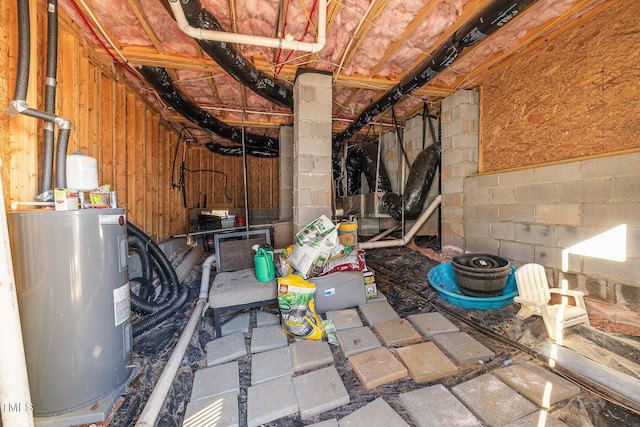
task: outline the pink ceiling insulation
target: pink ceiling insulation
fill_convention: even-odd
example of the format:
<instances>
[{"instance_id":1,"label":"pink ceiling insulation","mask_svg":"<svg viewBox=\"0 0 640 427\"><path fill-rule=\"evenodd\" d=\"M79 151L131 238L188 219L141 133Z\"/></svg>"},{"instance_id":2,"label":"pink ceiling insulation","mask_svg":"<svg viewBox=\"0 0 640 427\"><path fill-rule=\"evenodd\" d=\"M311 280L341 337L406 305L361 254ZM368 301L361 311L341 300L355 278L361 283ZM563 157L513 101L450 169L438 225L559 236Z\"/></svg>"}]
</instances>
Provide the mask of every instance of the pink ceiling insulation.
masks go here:
<instances>
[{"instance_id":1,"label":"pink ceiling insulation","mask_svg":"<svg viewBox=\"0 0 640 427\"><path fill-rule=\"evenodd\" d=\"M330 0L329 9L337 12L329 17L326 45L321 52L314 54L243 45L236 46L247 59L269 64L265 74L277 74L286 66L302 66L340 74L343 79L361 80L361 89L355 89L337 79L333 89L333 112L334 116L355 118L368 106L407 73L416 60L433 51L442 35L463 25L460 19L465 9L476 10L479 0L388 0L372 22L364 22L368 10L378 5L371 0ZM182 32L159 0L137 0L153 32L147 35L129 0L84 0L101 25L113 39L116 49L126 57L126 52L140 46L155 61L165 55L173 60L167 62L167 67L174 67L183 60L192 68L199 61L210 63L210 58L201 50L196 41ZM455 85L466 88L474 87L476 75L460 84L460 78L492 64L486 62L500 53L514 50L525 36L529 37L533 31L545 34L556 29L555 20L569 13L578 16L607 0L539 0L515 20L474 48L465 50L465 54L428 84L439 88ZM225 30L251 35L278 37L290 34L294 39L309 42L316 41L318 0L198 0L212 14ZM248 123L265 122L269 127L250 129L254 133L278 137L273 123L292 123L292 115L280 115L283 109L269 102L221 71L213 74L183 69L172 70L187 97L220 120L241 121L243 117ZM102 53L105 48L112 48L80 3L81 15L73 5L80 0L59 0L61 8L76 22L87 39ZM395 105L396 115L400 118L413 111L417 111L425 96L414 94ZM122 66L113 66L118 76L123 75L153 103L159 105L157 97ZM359 44L352 37L361 25L369 27ZM434 9L416 26L415 20L426 6ZM228 142L204 132L192 132L224 144ZM417 29L404 40L400 39L411 24ZM354 46L358 47L346 63L346 51ZM176 113L163 106L161 110L168 118ZM386 87L376 87L376 79L386 79ZM84 24L85 18L93 28L93 33ZM278 28L280 19L284 19L284 27ZM570 12L574 6L578 7L578 12ZM141 65L131 61L132 68ZM389 111L383 116L388 122ZM154 36L159 42L154 47ZM116 52L117 61L123 62Z\"/></svg>"},{"instance_id":2,"label":"pink ceiling insulation","mask_svg":"<svg viewBox=\"0 0 640 427\"><path fill-rule=\"evenodd\" d=\"M524 37L530 30L542 27L545 23L552 27L554 19L562 16L569 11L575 4L583 0L543 0L533 5L526 15L521 19L515 21L488 39L450 66L450 70L439 75L435 80L445 83L448 87L452 84L462 75L466 75L473 71L496 52L503 52L517 46L518 41ZM607 0L599 0L580 10L580 15ZM541 31L546 33L548 28L543 27ZM464 84L469 85L469 80Z\"/></svg>"}]
</instances>

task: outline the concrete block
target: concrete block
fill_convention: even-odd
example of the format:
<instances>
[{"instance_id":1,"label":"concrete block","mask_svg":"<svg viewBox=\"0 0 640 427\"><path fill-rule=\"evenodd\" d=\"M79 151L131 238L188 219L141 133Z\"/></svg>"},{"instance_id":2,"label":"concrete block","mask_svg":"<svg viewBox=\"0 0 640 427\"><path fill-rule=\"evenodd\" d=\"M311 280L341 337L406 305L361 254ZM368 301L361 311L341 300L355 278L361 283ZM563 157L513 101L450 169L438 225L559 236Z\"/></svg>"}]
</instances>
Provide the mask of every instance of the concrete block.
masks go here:
<instances>
[{"instance_id":1,"label":"concrete block","mask_svg":"<svg viewBox=\"0 0 640 427\"><path fill-rule=\"evenodd\" d=\"M442 100L441 107L443 111L450 111L456 106L460 104L479 104L480 98L479 91L472 89L466 90L460 90L448 96Z\"/></svg>"},{"instance_id":2,"label":"concrete block","mask_svg":"<svg viewBox=\"0 0 640 427\"><path fill-rule=\"evenodd\" d=\"M487 188L478 188L472 191L465 191L464 196L465 207L476 206L491 205L490 190Z\"/></svg>"},{"instance_id":3,"label":"concrete block","mask_svg":"<svg viewBox=\"0 0 640 427\"><path fill-rule=\"evenodd\" d=\"M462 224L464 217L465 210L460 208L454 208L442 207L442 215L443 221L458 223Z\"/></svg>"},{"instance_id":4,"label":"concrete block","mask_svg":"<svg viewBox=\"0 0 640 427\"><path fill-rule=\"evenodd\" d=\"M398 361L388 349L381 347L376 349L371 350L349 357L349 361L350 365L363 384L365 388L370 389L407 377L408 372L402 363Z\"/></svg>"},{"instance_id":5,"label":"concrete block","mask_svg":"<svg viewBox=\"0 0 640 427\"><path fill-rule=\"evenodd\" d=\"M359 306L358 309L365 319L366 322L371 326L372 326L379 322L384 322L382 321L401 319L398 315L393 309L387 301L383 301L372 304L364 304Z\"/></svg>"},{"instance_id":6,"label":"concrete block","mask_svg":"<svg viewBox=\"0 0 640 427\"><path fill-rule=\"evenodd\" d=\"M479 120L479 104L461 103L452 108L452 120L462 119L466 119Z\"/></svg>"},{"instance_id":7,"label":"concrete block","mask_svg":"<svg viewBox=\"0 0 640 427\"><path fill-rule=\"evenodd\" d=\"M613 195L612 200L616 202L640 202L640 171L634 175L616 177L613 178Z\"/></svg>"},{"instance_id":8,"label":"concrete block","mask_svg":"<svg viewBox=\"0 0 640 427\"><path fill-rule=\"evenodd\" d=\"M443 171L442 189L442 193L459 193L463 191L463 177L455 177L448 179L444 179L444 173Z\"/></svg>"},{"instance_id":9,"label":"concrete block","mask_svg":"<svg viewBox=\"0 0 640 427\"><path fill-rule=\"evenodd\" d=\"M360 408L348 415L340 419L338 423L340 427L365 427L374 425L389 427L409 427L409 424L404 421L381 396L370 403Z\"/></svg>"},{"instance_id":10,"label":"concrete block","mask_svg":"<svg viewBox=\"0 0 640 427\"><path fill-rule=\"evenodd\" d=\"M515 241L522 243L528 243L536 245L552 246L555 242L555 227L550 225L541 225L519 224L515 224L516 237Z\"/></svg>"},{"instance_id":11,"label":"concrete block","mask_svg":"<svg viewBox=\"0 0 640 427\"><path fill-rule=\"evenodd\" d=\"M501 173L499 176L499 180L500 186L505 187L512 187L531 184L534 180L534 174L533 169L523 169L521 170Z\"/></svg>"},{"instance_id":12,"label":"concrete block","mask_svg":"<svg viewBox=\"0 0 640 427\"><path fill-rule=\"evenodd\" d=\"M382 340L385 346L396 346L414 344L422 341L422 337L409 321L404 319L398 319L381 322L378 322L373 325L374 330Z\"/></svg>"},{"instance_id":13,"label":"concrete block","mask_svg":"<svg viewBox=\"0 0 640 427\"><path fill-rule=\"evenodd\" d=\"M627 175L637 175L639 158L638 153L632 153L615 156L602 157L595 159L587 160L580 162L580 176L583 178L591 178Z\"/></svg>"},{"instance_id":14,"label":"concrete block","mask_svg":"<svg viewBox=\"0 0 640 427\"><path fill-rule=\"evenodd\" d=\"M291 352L289 346L275 349L258 353L252 355L251 362L251 385L255 385L269 381L280 377L293 375L293 370Z\"/></svg>"},{"instance_id":15,"label":"concrete block","mask_svg":"<svg viewBox=\"0 0 640 427\"><path fill-rule=\"evenodd\" d=\"M516 187L516 203L521 204L549 204L558 202L558 197L557 184L553 183L543 183L539 184L520 185Z\"/></svg>"},{"instance_id":16,"label":"concrete block","mask_svg":"<svg viewBox=\"0 0 640 427\"><path fill-rule=\"evenodd\" d=\"M509 259L514 260L525 262L532 262L534 259L534 246L529 244L523 244L515 242L500 242L500 247L498 255Z\"/></svg>"},{"instance_id":17,"label":"concrete block","mask_svg":"<svg viewBox=\"0 0 640 427\"><path fill-rule=\"evenodd\" d=\"M497 426L507 424L534 412L538 409L534 404L522 396L491 374L485 374L460 384L452 388L452 393L461 401L486 425Z\"/></svg>"},{"instance_id":18,"label":"concrete block","mask_svg":"<svg viewBox=\"0 0 640 427\"><path fill-rule=\"evenodd\" d=\"M477 150L479 145L478 126L477 122L466 120L461 120L460 122L454 123L452 126L458 133L451 135L451 144L453 149L459 148L464 149L470 149Z\"/></svg>"},{"instance_id":19,"label":"concrete block","mask_svg":"<svg viewBox=\"0 0 640 427\"><path fill-rule=\"evenodd\" d=\"M444 194L442 198L441 206L448 208L456 208L460 209L463 208L463 197L462 193L452 193L448 194Z\"/></svg>"},{"instance_id":20,"label":"concrete block","mask_svg":"<svg viewBox=\"0 0 640 427\"><path fill-rule=\"evenodd\" d=\"M247 390L247 423L248 427L257 427L261 425L298 412L298 404L293 382L291 377L287 376L253 386L250 386Z\"/></svg>"},{"instance_id":21,"label":"concrete block","mask_svg":"<svg viewBox=\"0 0 640 427\"><path fill-rule=\"evenodd\" d=\"M480 422L474 415L441 384L423 388L399 394L399 402L408 413L417 427L462 427L479 426Z\"/></svg>"},{"instance_id":22,"label":"concrete block","mask_svg":"<svg viewBox=\"0 0 640 427\"><path fill-rule=\"evenodd\" d=\"M426 342L396 349L396 353L398 357L405 366L414 382L419 383L429 382L458 373L458 367L432 342Z\"/></svg>"},{"instance_id":23,"label":"concrete block","mask_svg":"<svg viewBox=\"0 0 640 427\"><path fill-rule=\"evenodd\" d=\"M465 242L463 238L458 236L449 235L445 235L443 231L442 240L442 245L444 246L448 246L463 247L465 246Z\"/></svg>"},{"instance_id":24,"label":"concrete block","mask_svg":"<svg viewBox=\"0 0 640 427\"><path fill-rule=\"evenodd\" d=\"M516 187L498 187L490 189L490 199L492 204L500 205L505 204L514 204L516 201Z\"/></svg>"},{"instance_id":25,"label":"concrete block","mask_svg":"<svg viewBox=\"0 0 640 427\"><path fill-rule=\"evenodd\" d=\"M640 217L637 213L640 209L640 203L631 203L627 202L625 203L591 204L586 203L582 205L582 213L583 217L581 225L588 227L599 226L617 226L621 224L625 224L629 227L640 227Z\"/></svg>"},{"instance_id":26,"label":"concrete block","mask_svg":"<svg viewBox=\"0 0 640 427\"><path fill-rule=\"evenodd\" d=\"M453 165L464 161L464 150L460 148L454 148L456 149L447 150L442 152L442 162L443 166Z\"/></svg>"},{"instance_id":27,"label":"concrete block","mask_svg":"<svg viewBox=\"0 0 640 427\"><path fill-rule=\"evenodd\" d=\"M475 221L490 223L496 222L500 220L500 207L496 205L484 205L480 206L475 206ZM470 220L470 217L465 217L465 219Z\"/></svg>"},{"instance_id":28,"label":"concrete block","mask_svg":"<svg viewBox=\"0 0 640 427\"><path fill-rule=\"evenodd\" d=\"M302 340L294 343L289 346L291 353L291 359L294 372L298 372L330 364L334 361L331 349L327 342L319 340Z\"/></svg>"},{"instance_id":29,"label":"concrete block","mask_svg":"<svg viewBox=\"0 0 640 427\"><path fill-rule=\"evenodd\" d=\"M243 333L239 332L234 334L222 337L209 342L206 346L207 360L207 366L211 366L228 362L247 355L247 350Z\"/></svg>"},{"instance_id":30,"label":"concrete block","mask_svg":"<svg viewBox=\"0 0 640 427\"><path fill-rule=\"evenodd\" d=\"M353 328L337 331L336 332L336 337L345 356L348 357L362 352L381 347L381 344L369 327L364 326L359 328Z\"/></svg>"},{"instance_id":31,"label":"concrete block","mask_svg":"<svg viewBox=\"0 0 640 427\"><path fill-rule=\"evenodd\" d=\"M613 195L614 191L614 180L611 178L601 178L597 179L557 182L558 192L558 200L563 203L606 203L615 199Z\"/></svg>"},{"instance_id":32,"label":"concrete block","mask_svg":"<svg viewBox=\"0 0 640 427\"><path fill-rule=\"evenodd\" d=\"M636 314L640 312L640 286L638 286L638 282L636 282L632 285L616 284L615 289L616 300L619 305L628 309L632 312L631 317L635 317L638 318L638 314ZM628 322L631 324L637 324L637 320L634 322Z\"/></svg>"},{"instance_id":33,"label":"concrete block","mask_svg":"<svg viewBox=\"0 0 640 427\"><path fill-rule=\"evenodd\" d=\"M358 327L362 327L363 325L362 321L358 312L354 307L350 309L341 310L335 311L329 311L325 314L327 319L332 321L336 330L340 330Z\"/></svg>"},{"instance_id":34,"label":"concrete block","mask_svg":"<svg viewBox=\"0 0 640 427\"><path fill-rule=\"evenodd\" d=\"M182 425L184 427L213 426L239 427L238 400L238 393L234 392L230 392L223 395L211 397L188 403L185 412Z\"/></svg>"},{"instance_id":35,"label":"concrete block","mask_svg":"<svg viewBox=\"0 0 640 427\"><path fill-rule=\"evenodd\" d=\"M491 226L491 237L498 240L508 240L512 241L516 240L515 228L516 224L510 222L506 223L502 222L494 222Z\"/></svg>"},{"instance_id":36,"label":"concrete block","mask_svg":"<svg viewBox=\"0 0 640 427\"><path fill-rule=\"evenodd\" d=\"M465 235L467 238L471 237L488 238L491 234L491 224L487 222L480 222L466 221L464 229L465 231Z\"/></svg>"},{"instance_id":37,"label":"concrete block","mask_svg":"<svg viewBox=\"0 0 640 427\"><path fill-rule=\"evenodd\" d=\"M479 360L488 361L495 357L495 353L467 334L463 332L440 334L433 336L433 341L450 357L457 363L461 364L468 363L477 363Z\"/></svg>"},{"instance_id":38,"label":"concrete block","mask_svg":"<svg viewBox=\"0 0 640 427\"><path fill-rule=\"evenodd\" d=\"M447 333L459 332L458 328L441 314L437 312L414 314L407 317L407 318L420 333L424 337L428 339L438 334Z\"/></svg>"},{"instance_id":39,"label":"concrete block","mask_svg":"<svg viewBox=\"0 0 640 427\"><path fill-rule=\"evenodd\" d=\"M581 207L579 204L554 204L550 205L540 205L536 206L535 222L543 224L549 224L569 226L579 226L583 222L582 218Z\"/></svg>"},{"instance_id":40,"label":"concrete block","mask_svg":"<svg viewBox=\"0 0 640 427\"><path fill-rule=\"evenodd\" d=\"M191 390L190 403L202 399L217 396L228 393L239 393L239 386L238 361L232 362L201 369L195 372Z\"/></svg>"},{"instance_id":41,"label":"concrete block","mask_svg":"<svg viewBox=\"0 0 640 427\"><path fill-rule=\"evenodd\" d=\"M500 241L490 238L465 237L465 244L464 248L469 251L474 252L479 252L490 253L495 254L499 252Z\"/></svg>"},{"instance_id":42,"label":"concrete block","mask_svg":"<svg viewBox=\"0 0 640 427\"><path fill-rule=\"evenodd\" d=\"M611 281L615 281L632 284L636 284L640 283L640 259L628 259L623 263L591 257L584 257L583 262L583 274L591 276L605 278Z\"/></svg>"},{"instance_id":43,"label":"concrete block","mask_svg":"<svg viewBox=\"0 0 640 427\"><path fill-rule=\"evenodd\" d=\"M536 246L534 248L534 257L533 262L541 264L545 266L559 270L563 269L562 260L562 249L554 247ZM582 257L569 255L568 260L567 271L578 272L582 271Z\"/></svg>"},{"instance_id":44,"label":"concrete block","mask_svg":"<svg viewBox=\"0 0 640 427\"><path fill-rule=\"evenodd\" d=\"M466 162L456 163L451 166L452 170L451 172L453 177L466 177L478 173L478 167L476 162L472 162L464 161Z\"/></svg>"},{"instance_id":45,"label":"concrete block","mask_svg":"<svg viewBox=\"0 0 640 427\"><path fill-rule=\"evenodd\" d=\"M533 169L533 182L540 182L538 183L547 182L562 182L576 179L576 178L580 177L581 167L580 162L573 162L569 163L565 163L540 167Z\"/></svg>"},{"instance_id":46,"label":"concrete block","mask_svg":"<svg viewBox=\"0 0 640 427\"><path fill-rule=\"evenodd\" d=\"M251 346L251 354L275 349L287 346L288 342L286 334L282 330L281 325L273 325L275 326L257 327L252 329Z\"/></svg>"},{"instance_id":47,"label":"concrete block","mask_svg":"<svg viewBox=\"0 0 640 427\"><path fill-rule=\"evenodd\" d=\"M540 366L530 363L520 363L496 370L492 373L500 380L539 406L544 408L548 408L561 401L574 397L580 393L580 388L576 385L561 377L552 373Z\"/></svg>"},{"instance_id":48,"label":"concrete block","mask_svg":"<svg viewBox=\"0 0 640 427\"><path fill-rule=\"evenodd\" d=\"M500 206L500 216L499 218L500 222L506 222L533 223L535 218L535 205L517 205L504 205Z\"/></svg>"},{"instance_id":49,"label":"concrete block","mask_svg":"<svg viewBox=\"0 0 640 427\"><path fill-rule=\"evenodd\" d=\"M293 382L298 403L300 415L303 420L349 403L350 399L349 395L334 365L318 370L293 378Z\"/></svg>"}]
</instances>

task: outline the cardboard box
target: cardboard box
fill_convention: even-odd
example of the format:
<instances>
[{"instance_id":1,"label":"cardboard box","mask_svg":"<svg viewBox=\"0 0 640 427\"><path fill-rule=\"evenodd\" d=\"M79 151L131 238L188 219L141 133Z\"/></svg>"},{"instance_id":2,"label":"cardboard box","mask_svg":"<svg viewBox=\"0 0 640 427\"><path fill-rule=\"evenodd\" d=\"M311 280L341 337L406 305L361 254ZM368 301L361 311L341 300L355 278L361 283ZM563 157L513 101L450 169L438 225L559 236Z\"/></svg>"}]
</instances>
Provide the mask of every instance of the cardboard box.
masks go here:
<instances>
[{"instance_id":1,"label":"cardboard box","mask_svg":"<svg viewBox=\"0 0 640 427\"><path fill-rule=\"evenodd\" d=\"M340 272L318 277L314 277L308 280L316 285L316 290L314 294L314 305L317 313L321 313L355 307L366 303L365 288L362 272L356 271L349 271L345 272Z\"/></svg>"},{"instance_id":2,"label":"cardboard box","mask_svg":"<svg viewBox=\"0 0 640 427\"><path fill-rule=\"evenodd\" d=\"M273 223L273 235L274 243L273 241L274 248L282 249L294 243L293 221L279 221Z\"/></svg>"}]
</instances>

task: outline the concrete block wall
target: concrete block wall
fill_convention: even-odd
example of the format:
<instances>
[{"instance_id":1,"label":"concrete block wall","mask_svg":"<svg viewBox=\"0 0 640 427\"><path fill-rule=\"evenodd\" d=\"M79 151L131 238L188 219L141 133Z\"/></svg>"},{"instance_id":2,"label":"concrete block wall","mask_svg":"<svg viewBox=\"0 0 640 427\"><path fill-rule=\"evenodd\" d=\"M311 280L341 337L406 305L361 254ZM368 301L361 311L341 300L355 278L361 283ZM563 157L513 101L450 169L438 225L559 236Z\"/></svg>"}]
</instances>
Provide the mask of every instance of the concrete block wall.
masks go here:
<instances>
[{"instance_id":1,"label":"concrete block wall","mask_svg":"<svg viewBox=\"0 0 640 427\"><path fill-rule=\"evenodd\" d=\"M479 92L475 90L463 90L450 95L442 101L441 108L442 182L442 200L441 204L442 226L442 246L450 246L465 248L465 229L464 225L465 215L463 203L467 194L464 191L464 179L468 176L478 172L479 120ZM474 193L470 197L482 198L484 194Z\"/></svg>"},{"instance_id":2,"label":"concrete block wall","mask_svg":"<svg viewBox=\"0 0 640 427\"><path fill-rule=\"evenodd\" d=\"M496 253L519 264L533 262L544 265L557 285L565 279L569 288L583 290L588 297L617 305L636 312L640 311L640 152L554 165L464 178L464 225L465 247L468 251ZM610 236L614 237L598 243L595 248L579 249L574 246L599 236ZM624 261L604 260L597 252L602 252L608 257L618 252ZM579 255L574 252L589 253L593 256Z\"/></svg>"},{"instance_id":3,"label":"concrete block wall","mask_svg":"<svg viewBox=\"0 0 640 427\"><path fill-rule=\"evenodd\" d=\"M393 191L402 194L410 171L405 161L404 178L401 169L404 157L398 145L399 141L395 132L387 132L382 134L381 139L382 146L381 151L381 157L390 179ZM402 138L407 157L411 165L423 149L432 145L433 140L427 123L426 138L423 142L423 121L422 116L418 115L406 121L404 126ZM436 211L426 222L424 226L419 230L418 235L436 235L438 231L438 212ZM430 204L438 194L438 170L426 199L425 205ZM382 228L390 228L397 223L391 219L382 219ZM362 192L370 192L364 178ZM437 120L432 119L433 127L436 132L438 128Z\"/></svg>"},{"instance_id":4,"label":"concrete block wall","mask_svg":"<svg viewBox=\"0 0 640 427\"><path fill-rule=\"evenodd\" d=\"M294 123L293 132L294 136L293 155L293 214L294 232L299 230L321 215L331 218L332 176L331 160L332 154L331 140L332 136L332 87L331 74L319 72L302 72L296 78L293 89L294 95Z\"/></svg>"},{"instance_id":5,"label":"concrete block wall","mask_svg":"<svg viewBox=\"0 0 640 427\"><path fill-rule=\"evenodd\" d=\"M293 126L281 126L279 130L279 181L280 185L279 200L279 220L291 220L293 217L293 163L294 131Z\"/></svg>"}]
</instances>

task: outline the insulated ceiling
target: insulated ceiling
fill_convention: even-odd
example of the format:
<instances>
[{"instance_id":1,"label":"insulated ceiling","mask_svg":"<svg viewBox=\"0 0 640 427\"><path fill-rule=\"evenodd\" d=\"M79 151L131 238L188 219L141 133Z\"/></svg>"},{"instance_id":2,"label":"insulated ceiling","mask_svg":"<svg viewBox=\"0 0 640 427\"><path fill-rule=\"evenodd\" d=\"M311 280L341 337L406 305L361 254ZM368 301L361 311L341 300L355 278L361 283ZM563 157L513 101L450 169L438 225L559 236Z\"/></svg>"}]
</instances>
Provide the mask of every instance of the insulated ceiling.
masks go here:
<instances>
[{"instance_id":1,"label":"insulated ceiling","mask_svg":"<svg viewBox=\"0 0 640 427\"><path fill-rule=\"evenodd\" d=\"M291 90L298 67L331 72L333 81L333 120L334 144L362 139L368 133L379 132L377 125L391 126L393 113L400 122L424 111L438 113L440 99L457 90L477 87L485 76L514 54L541 37L551 38L607 4L604 0L327 0L326 44L320 52L312 53L240 44L231 47L237 55L230 65L215 61L211 55L211 48L221 47L218 42L200 42L184 33L175 22L168 0L59 0L60 5L80 28L103 61L110 62L152 102L156 104L164 117L195 144L217 143L234 146L234 141L200 126L177 112L145 78L142 67L160 67L170 78L183 100L231 128L244 128L248 134L277 139L279 126L294 121L289 102L271 98L263 89L275 84L276 95ZM315 42L318 29L319 0L184 0L184 11L194 20L207 28L242 34ZM430 70L429 78L400 95L394 93L411 78L419 74L431 60L438 60L437 74ZM393 108L373 108L384 96L394 99ZM455 52L454 62L446 59L452 45ZM492 28L487 37L480 30L483 26Z\"/></svg>"}]
</instances>

